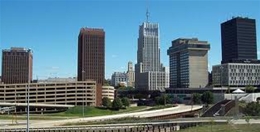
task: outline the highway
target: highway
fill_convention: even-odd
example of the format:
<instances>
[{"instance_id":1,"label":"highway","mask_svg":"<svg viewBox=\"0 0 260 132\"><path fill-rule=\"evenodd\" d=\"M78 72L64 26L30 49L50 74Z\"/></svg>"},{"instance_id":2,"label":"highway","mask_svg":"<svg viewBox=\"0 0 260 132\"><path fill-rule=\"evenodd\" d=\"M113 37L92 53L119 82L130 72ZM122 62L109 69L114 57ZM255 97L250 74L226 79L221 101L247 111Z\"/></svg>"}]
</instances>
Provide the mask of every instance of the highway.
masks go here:
<instances>
[{"instance_id":1,"label":"highway","mask_svg":"<svg viewBox=\"0 0 260 132\"><path fill-rule=\"evenodd\" d=\"M30 125L31 128L39 128L54 127L63 125L69 123L78 123L92 121L100 121L104 120L121 118L130 117L135 117L144 118L160 116L174 114L176 114L190 111L194 111L202 109L202 106L200 105L192 105L194 106L187 105L183 105L181 104L175 107L168 108L157 110L146 111L140 112L127 113L121 114L111 115L105 116L89 117L81 118L57 120L40 120L42 121L36 120L31 120ZM0 119L0 123L3 123L2 125L0 124L1 128L25 128L26 126L25 121L23 120L19 120L18 123L20 124L14 125L8 125L8 121L10 124L12 123L11 120L6 120L3 122Z\"/></svg>"}]
</instances>

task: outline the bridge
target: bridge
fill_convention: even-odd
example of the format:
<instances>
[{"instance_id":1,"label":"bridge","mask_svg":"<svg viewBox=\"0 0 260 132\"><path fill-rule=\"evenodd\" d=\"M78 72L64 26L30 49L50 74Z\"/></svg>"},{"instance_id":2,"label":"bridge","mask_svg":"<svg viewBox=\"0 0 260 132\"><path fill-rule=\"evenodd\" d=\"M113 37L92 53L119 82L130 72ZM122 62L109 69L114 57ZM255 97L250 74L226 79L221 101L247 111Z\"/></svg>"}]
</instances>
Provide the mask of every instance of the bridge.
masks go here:
<instances>
[{"instance_id":1,"label":"bridge","mask_svg":"<svg viewBox=\"0 0 260 132\"><path fill-rule=\"evenodd\" d=\"M37 113L48 112L61 111L61 110L63 111L69 108L74 107L74 105L68 105L52 104L36 103L30 103L29 105L30 107L30 111L31 109L35 109L38 111L31 111L31 113ZM11 113L9 112L21 113L25 113L27 108L27 103L14 103L0 102L0 111L2 114L6 112ZM21 112L18 112L19 111Z\"/></svg>"}]
</instances>

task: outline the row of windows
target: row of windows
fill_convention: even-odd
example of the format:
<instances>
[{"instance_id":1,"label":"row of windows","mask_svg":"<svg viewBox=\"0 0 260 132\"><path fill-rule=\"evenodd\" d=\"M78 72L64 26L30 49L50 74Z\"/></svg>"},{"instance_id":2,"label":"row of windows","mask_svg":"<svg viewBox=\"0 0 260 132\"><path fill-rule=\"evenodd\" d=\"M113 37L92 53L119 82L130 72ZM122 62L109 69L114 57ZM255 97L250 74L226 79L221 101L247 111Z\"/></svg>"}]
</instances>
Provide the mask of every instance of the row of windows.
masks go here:
<instances>
[{"instance_id":1,"label":"row of windows","mask_svg":"<svg viewBox=\"0 0 260 132\"><path fill-rule=\"evenodd\" d=\"M4 55L14 56L25 55L29 54L26 52L3 52L5 53L2 55L6 56Z\"/></svg>"},{"instance_id":2,"label":"row of windows","mask_svg":"<svg viewBox=\"0 0 260 132\"><path fill-rule=\"evenodd\" d=\"M260 83L260 81L259 80L255 81L249 80L241 80L235 81L237 80L233 80L229 82L232 84L237 84L250 85L250 84L253 85L259 85Z\"/></svg>"},{"instance_id":3,"label":"row of windows","mask_svg":"<svg viewBox=\"0 0 260 132\"><path fill-rule=\"evenodd\" d=\"M243 76L260 76L260 73L230 73L229 75L232 77Z\"/></svg>"},{"instance_id":4,"label":"row of windows","mask_svg":"<svg viewBox=\"0 0 260 132\"><path fill-rule=\"evenodd\" d=\"M249 69L229 69L229 72L235 72L240 73L238 72L251 73L260 73L260 69L251 69L247 68Z\"/></svg>"},{"instance_id":5,"label":"row of windows","mask_svg":"<svg viewBox=\"0 0 260 132\"><path fill-rule=\"evenodd\" d=\"M249 77L241 76L240 77L238 76L236 77L230 77L231 80L260 80L260 76L256 77L256 76L251 77L253 76Z\"/></svg>"},{"instance_id":6,"label":"row of windows","mask_svg":"<svg viewBox=\"0 0 260 132\"><path fill-rule=\"evenodd\" d=\"M260 69L260 65L229 65L229 68L234 69Z\"/></svg>"}]
</instances>

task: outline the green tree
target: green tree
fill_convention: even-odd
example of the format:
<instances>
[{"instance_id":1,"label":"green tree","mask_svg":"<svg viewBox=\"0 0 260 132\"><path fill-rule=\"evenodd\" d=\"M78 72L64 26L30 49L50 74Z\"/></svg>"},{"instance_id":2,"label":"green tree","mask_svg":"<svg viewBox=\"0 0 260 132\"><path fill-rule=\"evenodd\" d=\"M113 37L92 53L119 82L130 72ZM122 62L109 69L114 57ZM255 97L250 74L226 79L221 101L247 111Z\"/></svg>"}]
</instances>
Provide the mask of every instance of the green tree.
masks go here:
<instances>
[{"instance_id":1,"label":"green tree","mask_svg":"<svg viewBox=\"0 0 260 132\"><path fill-rule=\"evenodd\" d=\"M112 103L112 108L116 110L120 110L118 109L122 108L123 105L121 99L119 98L115 98Z\"/></svg>"},{"instance_id":2,"label":"green tree","mask_svg":"<svg viewBox=\"0 0 260 132\"><path fill-rule=\"evenodd\" d=\"M246 93L253 93L255 89L253 86L246 86L245 91L246 89Z\"/></svg>"},{"instance_id":3,"label":"green tree","mask_svg":"<svg viewBox=\"0 0 260 132\"><path fill-rule=\"evenodd\" d=\"M130 101L127 97L123 97L121 100L124 107L129 107L130 105Z\"/></svg>"},{"instance_id":4,"label":"green tree","mask_svg":"<svg viewBox=\"0 0 260 132\"><path fill-rule=\"evenodd\" d=\"M228 85L226 93L229 93L227 94L231 93L230 85L229 87Z\"/></svg>"},{"instance_id":5,"label":"green tree","mask_svg":"<svg viewBox=\"0 0 260 132\"><path fill-rule=\"evenodd\" d=\"M246 116L245 119L245 121L247 122L247 126L249 129L250 125L250 121L251 117L250 116Z\"/></svg>"},{"instance_id":6,"label":"green tree","mask_svg":"<svg viewBox=\"0 0 260 132\"><path fill-rule=\"evenodd\" d=\"M141 100L139 99L145 98L145 95L141 94L142 93L137 93L135 96L135 98Z\"/></svg>"},{"instance_id":7,"label":"green tree","mask_svg":"<svg viewBox=\"0 0 260 132\"><path fill-rule=\"evenodd\" d=\"M104 82L104 86L110 86L110 80L106 80L105 78Z\"/></svg>"},{"instance_id":8,"label":"green tree","mask_svg":"<svg viewBox=\"0 0 260 132\"><path fill-rule=\"evenodd\" d=\"M121 91L131 91L135 89L132 87L118 87L118 90Z\"/></svg>"},{"instance_id":9,"label":"green tree","mask_svg":"<svg viewBox=\"0 0 260 132\"><path fill-rule=\"evenodd\" d=\"M244 111L247 116L260 116L260 104L257 102L250 102L252 103L248 103L245 108L245 111Z\"/></svg>"},{"instance_id":10,"label":"green tree","mask_svg":"<svg viewBox=\"0 0 260 132\"><path fill-rule=\"evenodd\" d=\"M249 126L250 122L251 117L249 116L245 116L245 120Z\"/></svg>"},{"instance_id":11,"label":"green tree","mask_svg":"<svg viewBox=\"0 0 260 132\"><path fill-rule=\"evenodd\" d=\"M171 99L170 98L167 94L164 94L160 96L155 98L155 101L157 105L165 105L169 103L171 103Z\"/></svg>"},{"instance_id":12,"label":"green tree","mask_svg":"<svg viewBox=\"0 0 260 132\"><path fill-rule=\"evenodd\" d=\"M201 97L201 101L205 104L208 104L206 105L213 103L214 97L213 98L213 93L209 91L207 91L203 93Z\"/></svg>"},{"instance_id":13,"label":"green tree","mask_svg":"<svg viewBox=\"0 0 260 132\"><path fill-rule=\"evenodd\" d=\"M192 96L192 100L194 104L200 104L201 100L201 94L197 93L193 93Z\"/></svg>"},{"instance_id":14,"label":"green tree","mask_svg":"<svg viewBox=\"0 0 260 132\"><path fill-rule=\"evenodd\" d=\"M102 100L102 105L107 108L110 108L111 106L111 100L107 97L103 97Z\"/></svg>"}]
</instances>

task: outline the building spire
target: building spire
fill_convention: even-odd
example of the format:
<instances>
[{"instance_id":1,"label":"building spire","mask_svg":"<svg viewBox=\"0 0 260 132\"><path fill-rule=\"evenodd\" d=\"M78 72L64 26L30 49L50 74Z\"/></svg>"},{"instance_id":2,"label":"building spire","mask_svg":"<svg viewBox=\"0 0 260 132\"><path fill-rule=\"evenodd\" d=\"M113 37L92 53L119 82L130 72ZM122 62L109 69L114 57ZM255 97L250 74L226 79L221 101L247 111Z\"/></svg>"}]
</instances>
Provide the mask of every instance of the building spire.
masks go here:
<instances>
[{"instance_id":1,"label":"building spire","mask_svg":"<svg viewBox=\"0 0 260 132\"><path fill-rule=\"evenodd\" d=\"M149 22L149 18L150 14L147 6L146 15L146 22Z\"/></svg>"},{"instance_id":2,"label":"building spire","mask_svg":"<svg viewBox=\"0 0 260 132\"><path fill-rule=\"evenodd\" d=\"M146 21L148 24L149 20L150 12L149 11L149 7L148 2L150 1L147 0L146 3Z\"/></svg>"}]
</instances>

